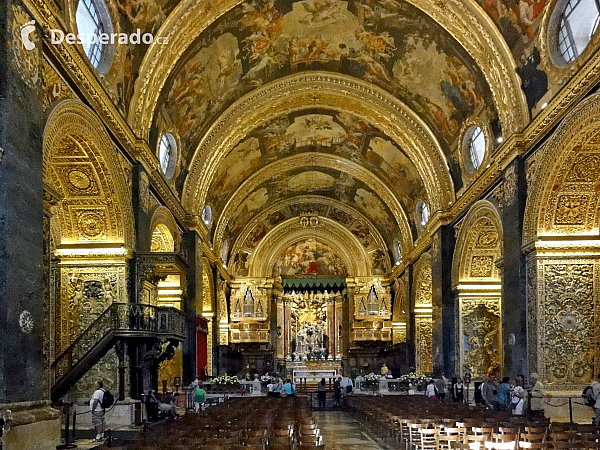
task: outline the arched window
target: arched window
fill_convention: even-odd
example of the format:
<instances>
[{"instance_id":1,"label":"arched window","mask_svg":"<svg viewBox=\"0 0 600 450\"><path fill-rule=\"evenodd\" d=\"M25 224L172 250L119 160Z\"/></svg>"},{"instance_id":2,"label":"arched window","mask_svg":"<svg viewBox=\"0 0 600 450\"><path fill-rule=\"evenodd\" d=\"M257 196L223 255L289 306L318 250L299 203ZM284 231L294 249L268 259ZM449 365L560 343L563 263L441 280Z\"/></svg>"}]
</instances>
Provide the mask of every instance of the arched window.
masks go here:
<instances>
[{"instance_id":1,"label":"arched window","mask_svg":"<svg viewBox=\"0 0 600 450\"><path fill-rule=\"evenodd\" d=\"M158 156L161 169L167 179L171 179L174 175L177 156L177 144L175 139L171 133L164 133L161 137L159 145L159 154Z\"/></svg>"},{"instance_id":2,"label":"arched window","mask_svg":"<svg viewBox=\"0 0 600 450\"><path fill-rule=\"evenodd\" d=\"M417 214L417 223L420 230L424 230L428 222L430 217L429 208L425 202L421 201L417 204L416 212Z\"/></svg>"},{"instance_id":3,"label":"arched window","mask_svg":"<svg viewBox=\"0 0 600 450\"><path fill-rule=\"evenodd\" d=\"M480 167L482 162L485 155L485 137L481 128L479 127L474 127L470 134L468 146L469 150L469 154L470 160L472 165L475 170Z\"/></svg>"},{"instance_id":4,"label":"arched window","mask_svg":"<svg viewBox=\"0 0 600 450\"><path fill-rule=\"evenodd\" d=\"M560 17L558 36L558 47L560 52L566 63L570 63L580 56L589 43L597 29L600 18L600 0L568 0Z\"/></svg>"},{"instance_id":5,"label":"arched window","mask_svg":"<svg viewBox=\"0 0 600 450\"><path fill-rule=\"evenodd\" d=\"M207 227L210 227L212 223L212 209L210 205L205 205L203 209L202 216L202 220Z\"/></svg>"},{"instance_id":6,"label":"arched window","mask_svg":"<svg viewBox=\"0 0 600 450\"><path fill-rule=\"evenodd\" d=\"M76 21L78 34L83 35L82 43L84 51L88 59L94 68L99 68L105 54L106 48L99 38L102 33L108 33L112 32L112 27L106 7L100 0L79 0L78 6L76 12Z\"/></svg>"}]
</instances>

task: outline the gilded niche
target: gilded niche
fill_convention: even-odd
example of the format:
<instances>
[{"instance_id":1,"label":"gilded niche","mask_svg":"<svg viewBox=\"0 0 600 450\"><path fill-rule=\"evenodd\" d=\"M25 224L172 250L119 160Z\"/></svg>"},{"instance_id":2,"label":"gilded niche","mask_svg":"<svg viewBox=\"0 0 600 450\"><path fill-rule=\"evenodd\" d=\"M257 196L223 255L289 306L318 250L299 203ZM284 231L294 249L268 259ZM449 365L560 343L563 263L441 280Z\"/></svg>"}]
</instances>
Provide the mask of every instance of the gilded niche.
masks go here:
<instances>
[{"instance_id":1,"label":"gilded niche","mask_svg":"<svg viewBox=\"0 0 600 450\"><path fill-rule=\"evenodd\" d=\"M491 373L495 373L500 368L500 302L496 300L470 299L462 299L462 309L463 333L465 338L464 357L464 369L469 369L473 375L479 378Z\"/></svg>"},{"instance_id":2,"label":"gilded niche","mask_svg":"<svg viewBox=\"0 0 600 450\"><path fill-rule=\"evenodd\" d=\"M598 309L597 290L594 286L594 264L565 263L563 264L543 264L543 292L540 298L541 302L539 306L540 318L540 340L541 347L540 360L545 366L545 376L549 386L563 389L576 388L590 383L594 378L595 349L598 343L598 317L595 313Z\"/></svg>"}]
</instances>

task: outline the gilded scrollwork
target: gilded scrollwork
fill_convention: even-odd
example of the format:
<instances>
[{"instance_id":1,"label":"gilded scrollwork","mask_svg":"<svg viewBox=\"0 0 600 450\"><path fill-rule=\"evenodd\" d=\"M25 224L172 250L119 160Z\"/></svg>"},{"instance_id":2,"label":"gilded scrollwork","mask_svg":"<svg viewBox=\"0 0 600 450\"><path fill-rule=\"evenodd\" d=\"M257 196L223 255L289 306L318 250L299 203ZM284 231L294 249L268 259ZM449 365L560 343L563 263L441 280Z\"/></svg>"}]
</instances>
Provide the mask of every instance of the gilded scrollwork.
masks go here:
<instances>
[{"instance_id":1,"label":"gilded scrollwork","mask_svg":"<svg viewBox=\"0 0 600 450\"><path fill-rule=\"evenodd\" d=\"M599 304L598 295L598 273L597 262L580 260L549 261L539 260L538 267L541 277L539 297L539 322L538 326L539 338L539 360L542 376L553 389L575 389L588 384L593 380L598 367L597 352L599 329L597 313Z\"/></svg>"},{"instance_id":2,"label":"gilded scrollwork","mask_svg":"<svg viewBox=\"0 0 600 450\"><path fill-rule=\"evenodd\" d=\"M430 307L432 306L432 280L431 257L428 253L424 253L417 262L414 268L415 274L414 278L415 294L415 301L414 299L415 308Z\"/></svg>"}]
</instances>

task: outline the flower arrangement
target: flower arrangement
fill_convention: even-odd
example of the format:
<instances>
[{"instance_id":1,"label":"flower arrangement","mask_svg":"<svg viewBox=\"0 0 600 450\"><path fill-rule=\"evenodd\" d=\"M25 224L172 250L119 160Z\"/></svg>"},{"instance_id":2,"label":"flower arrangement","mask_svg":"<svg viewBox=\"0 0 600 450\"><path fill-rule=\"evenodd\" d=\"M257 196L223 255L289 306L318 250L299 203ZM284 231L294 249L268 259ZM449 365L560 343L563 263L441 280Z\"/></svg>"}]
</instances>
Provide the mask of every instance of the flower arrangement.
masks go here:
<instances>
[{"instance_id":1,"label":"flower arrangement","mask_svg":"<svg viewBox=\"0 0 600 450\"><path fill-rule=\"evenodd\" d=\"M215 378L212 381L214 384L222 386L227 385L235 385L239 384L239 380L238 380L237 376L222 375Z\"/></svg>"},{"instance_id":2,"label":"flower arrangement","mask_svg":"<svg viewBox=\"0 0 600 450\"><path fill-rule=\"evenodd\" d=\"M420 374L415 372L410 372L412 373L404 374L399 378L399 381L405 383L407 387L413 388L419 390L423 390L426 383L428 379L424 374Z\"/></svg>"},{"instance_id":3,"label":"flower arrangement","mask_svg":"<svg viewBox=\"0 0 600 450\"><path fill-rule=\"evenodd\" d=\"M371 372L363 377L365 385L372 388L378 386L381 376Z\"/></svg>"},{"instance_id":4,"label":"flower arrangement","mask_svg":"<svg viewBox=\"0 0 600 450\"><path fill-rule=\"evenodd\" d=\"M275 383L277 382L277 378L271 375L267 374L263 375L262 375L260 379L262 383L266 385L271 383Z\"/></svg>"}]
</instances>

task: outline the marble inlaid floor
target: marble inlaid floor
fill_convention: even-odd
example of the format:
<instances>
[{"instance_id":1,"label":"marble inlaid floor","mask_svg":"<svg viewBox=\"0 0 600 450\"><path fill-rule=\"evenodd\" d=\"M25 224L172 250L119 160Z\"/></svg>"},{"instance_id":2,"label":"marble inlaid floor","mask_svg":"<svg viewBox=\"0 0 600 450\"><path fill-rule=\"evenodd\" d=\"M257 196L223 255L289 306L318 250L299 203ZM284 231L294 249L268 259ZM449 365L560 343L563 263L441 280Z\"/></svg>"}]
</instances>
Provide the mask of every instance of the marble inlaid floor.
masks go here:
<instances>
[{"instance_id":1,"label":"marble inlaid floor","mask_svg":"<svg viewBox=\"0 0 600 450\"><path fill-rule=\"evenodd\" d=\"M393 448L384 444L380 444L368 433L367 429L345 412L337 411L327 411L321 412L317 411L313 411L313 417L315 417L328 450L381 450Z\"/></svg>"}]
</instances>

